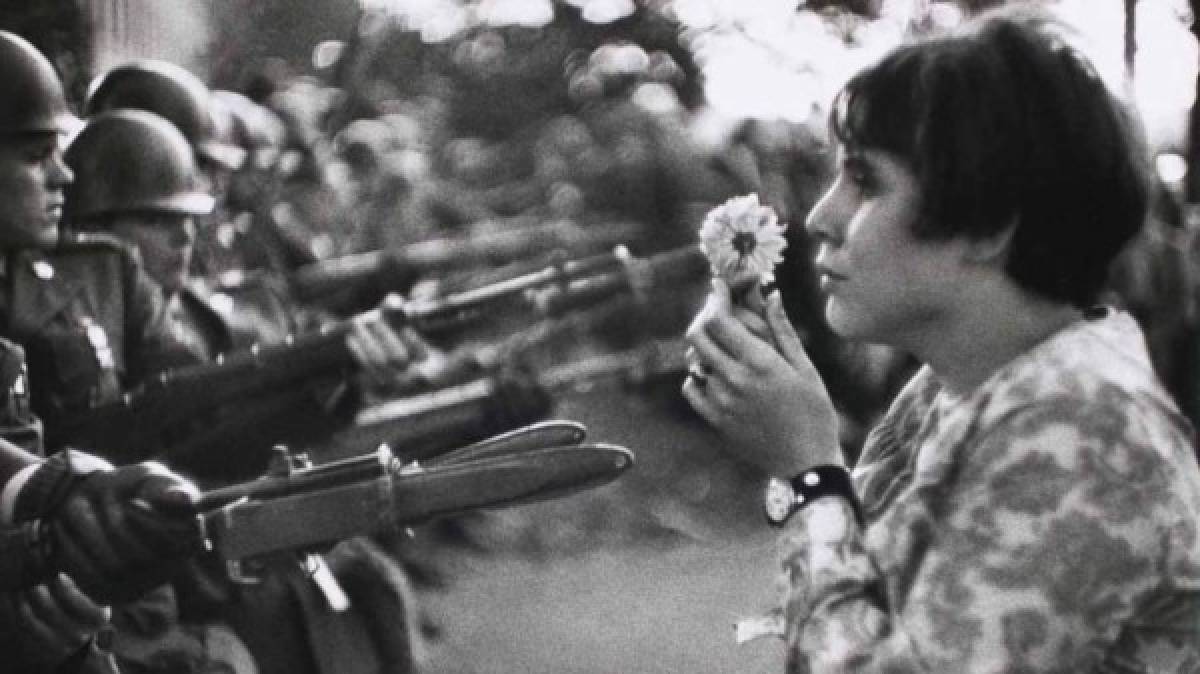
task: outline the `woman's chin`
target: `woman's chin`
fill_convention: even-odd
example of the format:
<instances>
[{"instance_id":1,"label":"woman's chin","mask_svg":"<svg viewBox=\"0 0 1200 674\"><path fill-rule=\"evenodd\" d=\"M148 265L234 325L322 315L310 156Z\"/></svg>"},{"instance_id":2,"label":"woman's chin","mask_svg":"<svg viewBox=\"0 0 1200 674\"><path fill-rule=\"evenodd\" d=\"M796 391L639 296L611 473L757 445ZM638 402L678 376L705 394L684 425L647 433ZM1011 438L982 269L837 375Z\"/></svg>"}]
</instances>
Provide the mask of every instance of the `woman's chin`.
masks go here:
<instances>
[{"instance_id":1,"label":"woman's chin","mask_svg":"<svg viewBox=\"0 0 1200 674\"><path fill-rule=\"evenodd\" d=\"M830 297L826 302L825 311L825 318L831 330L838 336L844 339L857 339L861 337L860 333L861 327L852 312L847 311L845 305L834 298Z\"/></svg>"}]
</instances>

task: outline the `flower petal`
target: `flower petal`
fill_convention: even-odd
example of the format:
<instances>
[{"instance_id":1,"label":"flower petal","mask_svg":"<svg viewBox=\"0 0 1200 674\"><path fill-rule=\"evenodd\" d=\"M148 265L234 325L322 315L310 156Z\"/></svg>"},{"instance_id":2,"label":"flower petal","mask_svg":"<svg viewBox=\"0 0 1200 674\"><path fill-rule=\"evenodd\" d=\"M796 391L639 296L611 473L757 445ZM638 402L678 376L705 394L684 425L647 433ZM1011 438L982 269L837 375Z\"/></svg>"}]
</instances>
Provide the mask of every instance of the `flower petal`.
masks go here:
<instances>
[{"instance_id":1,"label":"flower petal","mask_svg":"<svg viewBox=\"0 0 1200 674\"><path fill-rule=\"evenodd\" d=\"M708 213L701 226L699 234L701 247L708 258L714 275L722 277L732 285L770 275L775 265L782 261L787 242L784 234L786 227L778 223L777 217L773 210L760 204L758 194L752 194L731 198ZM751 234L755 237L753 246L743 246L748 252L744 254L734 246L735 236Z\"/></svg>"}]
</instances>

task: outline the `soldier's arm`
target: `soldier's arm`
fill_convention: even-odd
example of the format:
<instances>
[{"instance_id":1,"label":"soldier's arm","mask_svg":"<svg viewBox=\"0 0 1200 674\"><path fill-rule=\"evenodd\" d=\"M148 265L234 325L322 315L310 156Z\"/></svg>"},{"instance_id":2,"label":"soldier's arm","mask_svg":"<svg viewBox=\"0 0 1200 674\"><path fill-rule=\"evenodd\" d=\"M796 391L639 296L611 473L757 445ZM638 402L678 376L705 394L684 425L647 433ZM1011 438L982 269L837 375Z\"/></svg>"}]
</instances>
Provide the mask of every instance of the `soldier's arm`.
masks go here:
<instances>
[{"instance_id":1,"label":"soldier's arm","mask_svg":"<svg viewBox=\"0 0 1200 674\"><path fill-rule=\"evenodd\" d=\"M135 383L155 373L199 362L197 355L179 342L171 328L171 319L166 309L166 298L161 288L146 272L137 258L126 251L122 255L123 286L125 291L125 319L127 348L127 366L129 370L130 382Z\"/></svg>"}]
</instances>

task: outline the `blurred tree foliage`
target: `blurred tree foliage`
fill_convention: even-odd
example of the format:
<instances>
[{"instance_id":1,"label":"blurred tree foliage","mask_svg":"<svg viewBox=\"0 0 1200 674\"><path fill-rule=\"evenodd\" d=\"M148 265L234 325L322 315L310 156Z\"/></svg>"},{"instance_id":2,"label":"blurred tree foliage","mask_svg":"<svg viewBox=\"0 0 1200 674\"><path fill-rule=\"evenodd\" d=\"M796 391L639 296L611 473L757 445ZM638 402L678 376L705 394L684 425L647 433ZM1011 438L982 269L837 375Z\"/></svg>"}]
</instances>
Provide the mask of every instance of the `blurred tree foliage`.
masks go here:
<instances>
[{"instance_id":1,"label":"blurred tree foliage","mask_svg":"<svg viewBox=\"0 0 1200 674\"><path fill-rule=\"evenodd\" d=\"M212 34L209 80L216 88L245 89L248 78L277 63L285 63L295 71L304 72L311 67L311 56L314 46L325 40L342 40L354 33L360 12L358 0L211 0Z\"/></svg>"},{"instance_id":2,"label":"blurred tree foliage","mask_svg":"<svg viewBox=\"0 0 1200 674\"><path fill-rule=\"evenodd\" d=\"M348 44L336 71L334 84L344 87L350 97L341 113L347 119L379 114L375 106L382 100L427 96L448 97L452 126L464 134L492 138L504 138L522 127L553 116L569 107L567 81L570 70L579 66L595 48L607 43L624 42L640 45L646 52L667 52L683 72L676 89L685 105L697 105L702 98L695 64L678 39L679 26L650 3L640 4L629 16L602 24L586 20L579 5L556 1L552 21L543 25L491 25L481 22L466 26L449 39L432 41L403 21L368 16Z\"/></svg>"}]
</instances>

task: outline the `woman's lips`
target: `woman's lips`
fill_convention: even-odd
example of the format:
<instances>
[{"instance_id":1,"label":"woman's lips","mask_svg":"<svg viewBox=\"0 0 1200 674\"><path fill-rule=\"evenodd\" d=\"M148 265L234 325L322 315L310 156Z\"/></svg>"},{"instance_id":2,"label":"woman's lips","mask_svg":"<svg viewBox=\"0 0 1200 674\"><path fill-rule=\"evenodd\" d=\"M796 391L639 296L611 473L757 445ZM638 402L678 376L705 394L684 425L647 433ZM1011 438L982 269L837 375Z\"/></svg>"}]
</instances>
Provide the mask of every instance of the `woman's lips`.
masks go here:
<instances>
[{"instance_id":1,"label":"woman's lips","mask_svg":"<svg viewBox=\"0 0 1200 674\"><path fill-rule=\"evenodd\" d=\"M828 293L839 283L846 280L846 276L825 267L818 268L819 278L819 284L822 291Z\"/></svg>"}]
</instances>

